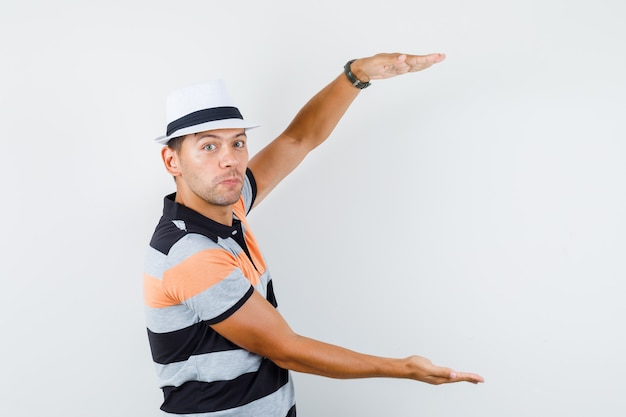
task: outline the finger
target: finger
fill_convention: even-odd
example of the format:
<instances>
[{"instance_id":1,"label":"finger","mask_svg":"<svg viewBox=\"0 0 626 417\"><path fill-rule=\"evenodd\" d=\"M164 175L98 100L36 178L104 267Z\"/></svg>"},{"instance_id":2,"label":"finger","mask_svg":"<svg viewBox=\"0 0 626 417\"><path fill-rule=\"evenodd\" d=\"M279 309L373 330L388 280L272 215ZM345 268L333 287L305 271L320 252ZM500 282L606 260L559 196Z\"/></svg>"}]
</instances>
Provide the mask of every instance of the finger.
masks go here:
<instances>
[{"instance_id":1,"label":"finger","mask_svg":"<svg viewBox=\"0 0 626 417\"><path fill-rule=\"evenodd\" d=\"M406 62L407 58L407 54L400 54L396 59L395 63L389 66L391 71L389 71L399 75L400 74L404 74L411 71L412 66L411 65L411 64Z\"/></svg>"},{"instance_id":2,"label":"finger","mask_svg":"<svg viewBox=\"0 0 626 417\"><path fill-rule=\"evenodd\" d=\"M411 66L412 70L419 71L417 70L425 69L433 65L442 61L446 58L446 54L436 53L425 55L418 55L412 56L405 61Z\"/></svg>"},{"instance_id":3,"label":"finger","mask_svg":"<svg viewBox=\"0 0 626 417\"><path fill-rule=\"evenodd\" d=\"M446 58L446 55L442 53L435 53L429 55L432 57L433 63L438 63L442 61Z\"/></svg>"},{"instance_id":4,"label":"finger","mask_svg":"<svg viewBox=\"0 0 626 417\"><path fill-rule=\"evenodd\" d=\"M382 53L366 59L363 63L363 69L368 75L370 79L375 80L388 78L412 72L420 71L428 68L434 64L443 61L445 54L435 53L424 55L412 55L396 53L392 54Z\"/></svg>"},{"instance_id":5,"label":"finger","mask_svg":"<svg viewBox=\"0 0 626 417\"><path fill-rule=\"evenodd\" d=\"M446 55L442 53L433 53L425 55L417 57L429 63L437 63L442 61L445 59Z\"/></svg>"},{"instance_id":6,"label":"finger","mask_svg":"<svg viewBox=\"0 0 626 417\"><path fill-rule=\"evenodd\" d=\"M429 383L437 385L446 383L455 382L454 378L456 378L456 372L450 368L432 365L432 368L427 371L428 375L425 380Z\"/></svg>"},{"instance_id":7,"label":"finger","mask_svg":"<svg viewBox=\"0 0 626 417\"><path fill-rule=\"evenodd\" d=\"M461 372L451 371L449 377L450 375L450 382L458 382L463 381L470 382L475 384L484 382L484 378L478 374L465 372Z\"/></svg>"}]
</instances>

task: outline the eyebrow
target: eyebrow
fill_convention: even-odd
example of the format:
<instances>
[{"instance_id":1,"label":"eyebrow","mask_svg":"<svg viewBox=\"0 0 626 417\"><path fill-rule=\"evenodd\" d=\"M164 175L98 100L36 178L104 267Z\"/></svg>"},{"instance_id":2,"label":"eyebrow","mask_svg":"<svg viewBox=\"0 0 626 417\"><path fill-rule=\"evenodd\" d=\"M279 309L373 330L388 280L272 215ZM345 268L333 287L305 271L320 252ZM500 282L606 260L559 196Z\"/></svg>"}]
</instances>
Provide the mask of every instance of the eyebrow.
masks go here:
<instances>
[{"instance_id":1,"label":"eyebrow","mask_svg":"<svg viewBox=\"0 0 626 417\"><path fill-rule=\"evenodd\" d=\"M232 137L223 137L219 135L215 135L210 133L202 133L200 136L200 133L195 133L194 136L195 139L198 140L205 138L211 138L228 140L231 139L236 139L242 137L246 137L247 139L247 135L245 131L238 133L231 138Z\"/></svg>"}]
</instances>

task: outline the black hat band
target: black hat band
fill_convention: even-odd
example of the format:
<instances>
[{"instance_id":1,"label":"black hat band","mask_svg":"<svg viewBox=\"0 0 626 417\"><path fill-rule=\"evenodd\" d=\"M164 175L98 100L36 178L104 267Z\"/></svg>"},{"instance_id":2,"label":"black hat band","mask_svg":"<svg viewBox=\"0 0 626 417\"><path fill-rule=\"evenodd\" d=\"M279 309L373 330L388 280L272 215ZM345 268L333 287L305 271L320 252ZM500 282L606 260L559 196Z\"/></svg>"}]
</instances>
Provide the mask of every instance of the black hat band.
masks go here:
<instances>
[{"instance_id":1,"label":"black hat band","mask_svg":"<svg viewBox=\"0 0 626 417\"><path fill-rule=\"evenodd\" d=\"M239 119L243 120L243 117L237 107L223 106L225 107L218 107L200 110L193 112L173 121L167 125L167 131L166 136L169 136L178 130L208 122L229 119Z\"/></svg>"}]
</instances>

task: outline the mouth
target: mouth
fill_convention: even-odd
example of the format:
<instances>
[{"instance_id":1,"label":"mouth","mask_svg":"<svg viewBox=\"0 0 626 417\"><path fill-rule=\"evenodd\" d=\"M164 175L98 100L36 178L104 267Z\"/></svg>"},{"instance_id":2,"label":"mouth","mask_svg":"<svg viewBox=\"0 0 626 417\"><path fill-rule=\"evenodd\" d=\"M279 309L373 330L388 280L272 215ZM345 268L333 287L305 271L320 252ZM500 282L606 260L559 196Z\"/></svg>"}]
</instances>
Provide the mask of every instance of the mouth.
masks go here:
<instances>
[{"instance_id":1,"label":"mouth","mask_svg":"<svg viewBox=\"0 0 626 417\"><path fill-rule=\"evenodd\" d=\"M219 184L230 186L234 185L238 185L242 183L243 181L240 177L236 176L230 176L232 177L223 178L218 181Z\"/></svg>"}]
</instances>

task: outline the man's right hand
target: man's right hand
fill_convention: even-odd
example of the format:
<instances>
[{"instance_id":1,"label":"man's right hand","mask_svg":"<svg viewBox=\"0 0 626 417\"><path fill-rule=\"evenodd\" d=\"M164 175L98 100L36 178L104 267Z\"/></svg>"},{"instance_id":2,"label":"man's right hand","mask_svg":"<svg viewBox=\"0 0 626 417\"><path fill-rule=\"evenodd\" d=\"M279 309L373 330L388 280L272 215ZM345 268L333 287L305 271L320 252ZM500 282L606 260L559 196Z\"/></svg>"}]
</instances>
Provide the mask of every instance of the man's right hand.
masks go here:
<instances>
[{"instance_id":1,"label":"man's right hand","mask_svg":"<svg viewBox=\"0 0 626 417\"><path fill-rule=\"evenodd\" d=\"M411 368L411 374L413 379L435 385L458 382L470 382L475 384L484 382L484 378L477 374L464 372L458 372L449 368L434 365L429 359L415 355L410 357L406 358L407 366Z\"/></svg>"}]
</instances>

